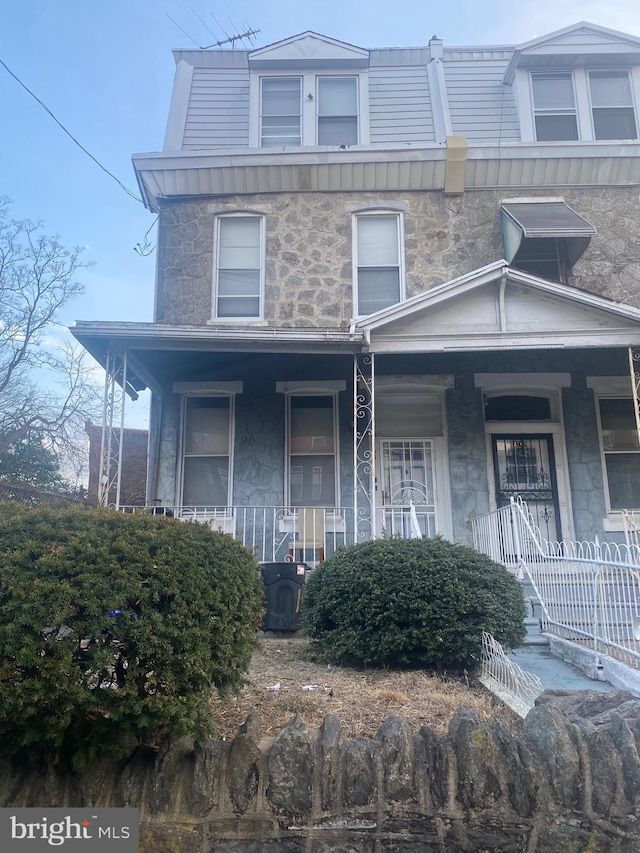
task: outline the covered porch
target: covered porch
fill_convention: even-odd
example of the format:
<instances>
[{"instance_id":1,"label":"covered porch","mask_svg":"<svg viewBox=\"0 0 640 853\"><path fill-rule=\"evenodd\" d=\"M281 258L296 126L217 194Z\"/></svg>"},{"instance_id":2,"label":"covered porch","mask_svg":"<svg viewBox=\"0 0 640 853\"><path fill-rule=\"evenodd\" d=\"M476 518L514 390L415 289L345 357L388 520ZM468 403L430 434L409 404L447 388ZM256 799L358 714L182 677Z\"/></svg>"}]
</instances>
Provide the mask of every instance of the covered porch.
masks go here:
<instances>
[{"instance_id":1,"label":"covered porch","mask_svg":"<svg viewBox=\"0 0 640 853\"><path fill-rule=\"evenodd\" d=\"M500 261L354 323L349 330L184 327L149 324L79 323L72 332L106 369L105 412L101 460L101 499L125 511L118 494L126 398L147 387L152 390L147 511L204 522L241 540L261 561L300 560L314 564L341 547L383 535L440 536L470 544L472 519L506 504L510 495L524 492L550 539L622 536L622 510L640 506L640 486L635 485L639 456L636 360L640 343L640 310L518 271Z\"/></svg>"}]
</instances>

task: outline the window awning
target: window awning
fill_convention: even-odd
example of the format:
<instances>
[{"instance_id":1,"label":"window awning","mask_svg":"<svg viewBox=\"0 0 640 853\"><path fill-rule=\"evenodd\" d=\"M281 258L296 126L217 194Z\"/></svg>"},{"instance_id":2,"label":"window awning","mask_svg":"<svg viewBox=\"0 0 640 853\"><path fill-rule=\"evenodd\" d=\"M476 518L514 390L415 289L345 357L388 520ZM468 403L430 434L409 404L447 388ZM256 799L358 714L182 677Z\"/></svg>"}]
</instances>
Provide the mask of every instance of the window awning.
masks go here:
<instances>
[{"instance_id":1,"label":"window awning","mask_svg":"<svg viewBox=\"0 0 640 853\"><path fill-rule=\"evenodd\" d=\"M567 251L570 264L574 265L586 249L592 236L597 234L596 228L566 204L563 200L557 199L549 200L548 199L502 201L501 205L506 261L511 263L518 251L523 239L561 238L566 240Z\"/></svg>"}]
</instances>

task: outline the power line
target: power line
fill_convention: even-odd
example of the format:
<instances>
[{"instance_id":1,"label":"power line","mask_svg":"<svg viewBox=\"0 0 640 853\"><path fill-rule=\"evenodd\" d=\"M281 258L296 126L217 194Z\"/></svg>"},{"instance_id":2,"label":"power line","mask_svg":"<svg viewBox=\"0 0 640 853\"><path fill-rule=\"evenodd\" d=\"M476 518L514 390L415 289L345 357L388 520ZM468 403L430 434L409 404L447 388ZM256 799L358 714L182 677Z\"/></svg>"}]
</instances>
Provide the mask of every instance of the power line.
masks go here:
<instances>
[{"instance_id":1,"label":"power line","mask_svg":"<svg viewBox=\"0 0 640 853\"><path fill-rule=\"evenodd\" d=\"M85 154L103 171L108 175L133 199L143 204L143 200L130 190L111 172L96 159L73 135L56 117L48 107L37 97L33 91L26 86L11 70L1 58L0 63L5 69L27 93L33 97L58 125Z\"/></svg>"},{"instance_id":2,"label":"power line","mask_svg":"<svg viewBox=\"0 0 640 853\"><path fill-rule=\"evenodd\" d=\"M197 42L167 13L165 13L169 20L177 26L190 40L191 41L199 48L198 42Z\"/></svg>"}]
</instances>

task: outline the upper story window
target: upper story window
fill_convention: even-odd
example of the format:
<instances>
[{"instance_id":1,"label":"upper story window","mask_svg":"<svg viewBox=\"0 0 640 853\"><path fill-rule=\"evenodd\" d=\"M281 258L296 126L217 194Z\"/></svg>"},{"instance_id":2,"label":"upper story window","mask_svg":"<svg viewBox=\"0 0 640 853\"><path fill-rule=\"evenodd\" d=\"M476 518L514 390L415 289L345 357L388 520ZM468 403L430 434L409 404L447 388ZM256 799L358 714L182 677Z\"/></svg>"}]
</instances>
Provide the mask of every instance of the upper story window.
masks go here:
<instances>
[{"instance_id":1,"label":"upper story window","mask_svg":"<svg viewBox=\"0 0 640 853\"><path fill-rule=\"evenodd\" d=\"M572 72L547 74L537 73L531 75L536 137L538 141L559 140L578 140L578 125Z\"/></svg>"},{"instance_id":2,"label":"upper story window","mask_svg":"<svg viewBox=\"0 0 640 853\"><path fill-rule=\"evenodd\" d=\"M266 77L261 79L261 146L301 146L302 119L301 98L301 77Z\"/></svg>"},{"instance_id":3,"label":"upper story window","mask_svg":"<svg viewBox=\"0 0 640 853\"><path fill-rule=\"evenodd\" d=\"M404 297L402 235L402 222L400 214L384 213L362 214L355 217L354 262L355 296L356 316L368 315L398 302Z\"/></svg>"},{"instance_id":4,"label":"upper story window","mask_svg":"<svg viewBox=\"0 0 640 853\"><path fill-rule=\"evenodd\" d=\"M596 229L559 197L508 198L501 202L504 242L504 257L512 267L548 280L567 283L569 272L587 248L592 236L596 234Z\"/></svg>"},{"instance_id":5,"label":"upper story window","mask_svg":"<svg viewBox=\"0 0 640 853\"><path fill-rule=\"evenodd\" d=\"M322 76L317 79L318 90L317 99L317 141L319 145L345 145L358 144L357 77L344 77Z\"/></svg>"},{"instance_id":6,"label":"upper story window","mask_svg":"<svg viewBox=\"0 0 640 853\"><path fill-rule=\"evenodd\" d=\"M359 75L337 75L306 73L298 76L273 75L260 77L259 133L253 144L268 147L331 145L352 145L362 143L361 99L360 92L362 81Z\"/></svg>"},{"instance_id":7,"label":"upper story window","mask_svg":"<svg viewBox=\"0 0 640 853\"><path fill-rule=\"evenodd\" d=\"M214 318L223 320L260 319L263 313L264 270L264 217L252 215L232 215L218 218L216 230Z\"/></svg>"},{"instance_id":8,"label":"upper story window","mask_svg":"<svg viewBox=\"0 0 640 853\"><path fill-rule=\"evenodd\" d=\"M637 139L637 126L630 79L627 70L615 71L589 71L589 80L592 114L595 139L601 140L612 139Z\"/></svg>"},{"instance_id":9,"label":"upper story window","mask_svg":"<svg viewBox=\"0 0 640 853\"><path fill-rule=\"evenodd\" d=\"M631 77L627 69L605 70L586 70L582 68L576 68L571 71L561 72L534 72L530 74L535 137L537 141L618 140L638 139L637 122Z\"/></svg>"}]
</instances>

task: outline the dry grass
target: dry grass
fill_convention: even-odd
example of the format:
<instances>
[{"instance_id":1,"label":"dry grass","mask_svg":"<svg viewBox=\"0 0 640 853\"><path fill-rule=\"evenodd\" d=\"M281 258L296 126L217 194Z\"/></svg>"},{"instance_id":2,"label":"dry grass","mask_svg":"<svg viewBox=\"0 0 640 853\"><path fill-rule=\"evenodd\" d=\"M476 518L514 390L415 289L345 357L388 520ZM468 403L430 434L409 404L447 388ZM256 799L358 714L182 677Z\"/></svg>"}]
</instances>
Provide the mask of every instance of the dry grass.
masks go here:
<instances>
[{"instance_id":1,"label":"dry grass","mask_svg":"<svg viewBox=\"0 0 640 853\"><path fill-rule=\"evenodd\" d=\"M259 713L263 736L273 736L298 712L310 728L318 727L326 714L333 713L340 717L345 736L375 735L384 718L392 714L403 716L415 729L426 723L439 733L444 733L454 712L461 707L473 708L484 718L499 717L513 725L513 718L508 710L489 695L482 687L459 678L448 678L422 671L389 671L352 669L315 663L305 659L308 643L304 638L274 638L270 636L261 639L253 657L248 676L250 683L239 697L223 700L213 697L212 709L221 739L232 739L252 709Z\"/></svg>"}]
</instances>

